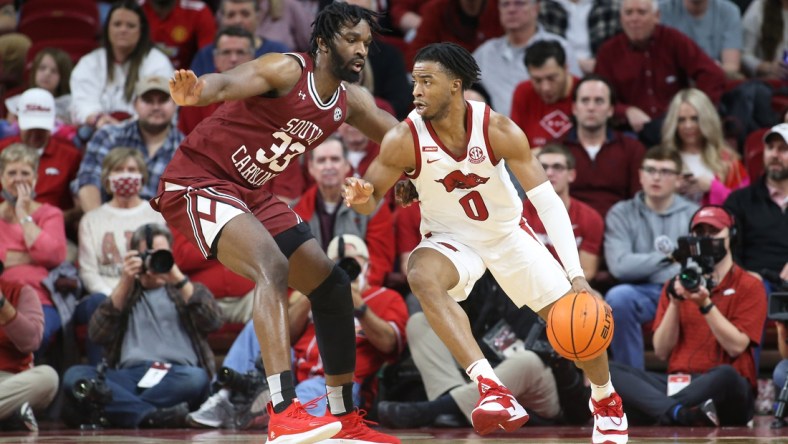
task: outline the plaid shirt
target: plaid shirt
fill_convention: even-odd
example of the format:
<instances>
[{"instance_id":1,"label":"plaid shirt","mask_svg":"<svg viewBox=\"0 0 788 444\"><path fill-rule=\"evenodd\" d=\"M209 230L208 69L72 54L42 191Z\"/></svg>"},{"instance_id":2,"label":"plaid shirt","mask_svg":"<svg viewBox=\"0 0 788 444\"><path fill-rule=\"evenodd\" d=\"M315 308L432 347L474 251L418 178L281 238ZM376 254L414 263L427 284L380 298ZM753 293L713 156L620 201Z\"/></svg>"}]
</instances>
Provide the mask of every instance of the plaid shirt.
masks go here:
<instances>
[{"instance_id":1,"label":"plaid shirt","mask_svg":"<svg viewBox=\"0 0 788 444\"><path fill-rule=\"evenodd\" d=\"M591 51L595 54L603 42L620 31L619 11L612 0L594 0L588 18L588 29ZM540 0L539 22L547 31L566 38L566 32L568 25L568 13L556 0Z\"/></svg>"},{"instance_id":2,"label":"plaid shirt","mask_svg":"<svg viewBox=\"0 0 788 444\"><path fill-rule=\"evenodd\" d=\"M160 178L182 140L184 136L175 126L171 126L164 144L158 149L153 157L149 157L148 149L139 129L138 121L135 119L115 125L107 125L97 130L89 142L77 175L77 185L75 193L82 187L86 185L94 185L104 192L101 182L101 169L104 158L115 147L127 147L139 150L145 160L149 174L149 181L141 190L141 198L150 199L156 195Z\"/></svg>"}]
</instances>

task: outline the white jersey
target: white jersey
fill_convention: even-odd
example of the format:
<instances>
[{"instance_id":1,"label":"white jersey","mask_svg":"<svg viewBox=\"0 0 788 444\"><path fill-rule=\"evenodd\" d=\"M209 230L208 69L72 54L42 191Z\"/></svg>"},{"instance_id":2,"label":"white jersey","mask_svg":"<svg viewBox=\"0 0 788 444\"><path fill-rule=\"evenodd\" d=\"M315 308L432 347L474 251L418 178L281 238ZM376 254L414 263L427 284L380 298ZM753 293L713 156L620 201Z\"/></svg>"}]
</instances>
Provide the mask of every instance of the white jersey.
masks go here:
<instances>
[{"instance_id":1,"label":"white jersey","mask_svg":"<svg viewBox=\"0 0 788 444\"><path fill-rule=\"evenodd\" d=\"M494 157L487 133L491 108L482 102L467 101L469 107L467 145L465 153L456 157L444 146L428 121L424 121L416 111L411 112L406 120L413 136L416 153L416 169L408 174L417 189L421 206L421 235L451 233L457 238L472 241L484 241L499 238L519 228L523 213L522 203L511 181L503 160Z\"/></svg>"}]
</instances>

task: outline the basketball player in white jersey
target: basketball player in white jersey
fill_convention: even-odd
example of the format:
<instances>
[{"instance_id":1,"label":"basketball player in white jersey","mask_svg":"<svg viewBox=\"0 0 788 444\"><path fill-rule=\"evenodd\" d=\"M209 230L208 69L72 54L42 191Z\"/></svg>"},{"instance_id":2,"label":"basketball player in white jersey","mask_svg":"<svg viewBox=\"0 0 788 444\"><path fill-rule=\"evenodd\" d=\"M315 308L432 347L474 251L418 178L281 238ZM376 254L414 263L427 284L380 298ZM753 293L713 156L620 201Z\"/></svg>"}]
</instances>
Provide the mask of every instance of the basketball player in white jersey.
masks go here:
<instances>
[{"instance_id":1,"label":"basketball player in white jersey","mask_svg":"<svg viewBox=\"0 0 788 444\"><path fill-rule=\"evenodd\" d=\"M344 189L346 202L362 214L368 214L376 208L404 171L418 192L422 215L421 230L423 238L408 260L408 280L432 327L467 373L479 385L480 399L472 414L473 426L482 435L500 429L513 432L528 420L528 415L497 377L473 337L467 317L457 302L466 298L478 278L489 269L501 287L518 307L526 305L546 319L552 304L562 297L590 288L583 275L568 214L537 159L531 153L526 136L509 118L491 111L484 103L463 100L463 91L478 80L479 69L469 52L454 43L437 43L425 47L416 55L413 69L415 108L408 118L385 135L379 155L370 166L363 179L347 178ZM591 409L595 419L593 442L625 443L628 438L627 419L610 379L607 357L604 353L596 359L578 363L592 383ZM534 236L522 217L522 206L504 166L505 162L511 168L537 210L565 268L561 266Z\"/></svg>"}]
</instances>

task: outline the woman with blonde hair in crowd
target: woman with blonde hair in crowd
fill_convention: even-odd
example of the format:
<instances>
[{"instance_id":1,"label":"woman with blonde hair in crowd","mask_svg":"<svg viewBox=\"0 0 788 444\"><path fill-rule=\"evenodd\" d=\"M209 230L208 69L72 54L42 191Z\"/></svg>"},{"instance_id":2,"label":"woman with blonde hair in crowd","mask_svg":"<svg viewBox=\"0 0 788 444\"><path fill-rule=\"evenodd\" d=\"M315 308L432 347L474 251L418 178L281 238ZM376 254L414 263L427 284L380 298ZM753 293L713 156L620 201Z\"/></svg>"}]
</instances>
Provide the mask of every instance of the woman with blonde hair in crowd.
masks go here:
<instances>
[{"instance_id":1,"label":"woman with blonde hair in crowd","mask_svg":"<svg viewBox=\"0 0 788 444\"><path fill-rule=\"evenodd\" d=\"M49 204L36 202L34 189L36 185L39 157L36 151L20 143L10 145L0 153L0 182L4 200L0 205L0 259L4 265L3 279L7 281L31 285L37 292L43 308L45 322L40 351L46 348L52 337L61 327L61 319L49 293L42 283L52 269L61 264L66 258L66 239L63 213L60 209Z\"/></svg>"},{"instance_id":2,"label":"woman with blonde hair in crowd","mask_svg":"<svg viewBox=\"0 0 788 444\"><path fill-rule=\"evenodd\" d=\"M685 166L679 191L685 197L702 205L709 204L721 205L732 190L748 185L749 181L746 170L737 153L728 147L724 138L719 114L706 94L696 88L688 88L678 92L672 99L662 127L662 145L679 151Z\"/></svg>"}]
</instances>

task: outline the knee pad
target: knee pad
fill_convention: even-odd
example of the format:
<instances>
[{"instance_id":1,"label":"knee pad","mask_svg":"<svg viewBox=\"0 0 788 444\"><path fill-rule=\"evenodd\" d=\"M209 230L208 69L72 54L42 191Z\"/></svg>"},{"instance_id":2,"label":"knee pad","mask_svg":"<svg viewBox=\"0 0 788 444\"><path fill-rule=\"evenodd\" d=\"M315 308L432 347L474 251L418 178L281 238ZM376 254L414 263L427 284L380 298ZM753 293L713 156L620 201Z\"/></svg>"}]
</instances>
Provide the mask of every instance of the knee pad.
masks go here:
<instances>
[{"instance_id":1,"label":"knee pad","mask_svg":"<svg viewBox=\"0 0 788 444\"><path fill-rule=\"evenodd\" d=\"M312 312L316 333L316 339L326 374L335 375L355 372L355 323L353 314L354 310L350 286L350 280L345 272L335 265L328 277L308 296L312 306Z\"/></svg>"}]
</instances>

